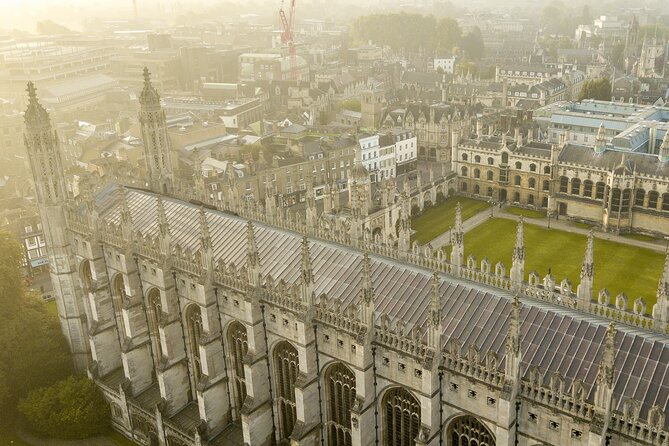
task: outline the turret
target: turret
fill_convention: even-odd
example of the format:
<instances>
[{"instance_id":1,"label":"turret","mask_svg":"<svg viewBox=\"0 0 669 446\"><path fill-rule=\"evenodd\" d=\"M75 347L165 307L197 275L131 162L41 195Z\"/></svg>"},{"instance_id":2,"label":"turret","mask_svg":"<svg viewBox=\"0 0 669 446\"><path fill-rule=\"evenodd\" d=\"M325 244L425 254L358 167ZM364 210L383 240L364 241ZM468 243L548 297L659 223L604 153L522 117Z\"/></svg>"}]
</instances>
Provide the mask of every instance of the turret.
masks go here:
<instances>
[{"instance_id":1,"label":"turret","mask_svg":"<svg viewBox=\"0 0 669 446\"><path fill-rule=\"evenodd\" d=\"M247 224L247 262L246 266L248 274L249 283L256 287L261 286L261 278L260 259L255 237L255 233L253 223L249 220Z\"/></svg>"},{"instance_id":2,"label":"turret","mask_svg":"<svg viewBox=\"0 0 669 446\"><path fill-rule=\"evenodd\" d=\"M89 348L89 338L85 335L87 322L85 307L80 290L78 273L75 267L75 261L71 246L71 235L68 231L65 215L65 205L68 199L66 191L66 183L57 136L53 130L48 113L39 102L34 84L30 81L27 88L28 96L28 104L25 114L25 129L24 140L35 185L39 212L47 248L50 275L57 303L61 328L71 350L76 370L80 372L84 372L90 359Z\"/></svg>"},{"instance_id":3,"label":"turret","mask_svg":"<svg viewBox=\"0 0 669 446\"><path fill-rule=\"evenodd\" d=\"M311 260L308 237L304 236L302 240L301 249L301 263L302 301L307 304L311 305L313 297L313 290L314 278L311 264Z\"/></svg>"},{"instance_id":4,"label":"turret","mask_svg":"<svg viewBox=\"0 0 669 446\"><path fill-rule=\"evenodd\" d=\"M524 262L525 258L524 239L524 221L522 216L521 216L518 223L515 243L512 260L512 265L510 273L510 278L515 287L520 287L524 279Z\"/></svg>"},{"instance_id":5,"label":"turret","mask_svg":"<svg viewBox=\"0 0 669 446\"><path fill-rule=\"evenodd\" d=\"M580 276L580 282L577 289L577 294L578 304L582 309L586 309L592 299L594 274L594 237L592 229L588 235L586 247L586 250L583 261Z\"/></svg>"},{"instance_id":6,"label":"turret","mask_svg":"<svg viewBox=\"0 0 669 446\"><path fill-rule=\"evenodd\" d=\"M451 243L452 247L450 261L454 268L456 274L458 274L464 263L464 233L462 223L461 206L459 202L456 204L455 225L451 232Z\"/></svg>"},{"instance_id":7,"label":"turret","mask_svg":"<svg viewBox=\"0 0 669 446\"><path fill-rule=\"evenodd\" d=\"M442 326L442 308L440 288L440 281L438 273L435 271L432 276L432 284L429 319L428 332L428 347L433 349L436 351L440 351L441 346Z\"/></svg>"},{"instance_id":8,"label":"turret","mask_svg":"<svg viewBox=\"0 0 669 446\"><path fill-rule=\"evenodd\" d=\"M52 205L64 202L67 198L65 181L60 150L56 133L53 131L48 113L39 102L36 93L36 89L33 83L29 81L27 90L29 97L28 107L25 112L25 131L24 140L34 178L38 202L44 204Z\"/></svg>"},{"instance_id":9,"label":"turret","mask_svg":"<svg viewBox=\"0 0 669 446\"><path fill-rule=\"evenodd\" d=\"M665 162L669 161L669 128L665 133L661 144L659 150L659 159L661 162Z\"/></svg>"},{"instance_id":10,"label":"turret","mask_svg":"<svg viewBox=\"0 0 669 446\"><path fill-rule=\"evenodd\" d=\"M595 153L599 154L603 153L606 149L606 143L607 143L604 124L601 123L596 137L594 149Z\"/></svg>"},{"instance_id":11,"label":"turret","mask_svg":"<svg viewBox=\"0 0 669 446\"><path fill-rule=\"evenodd\" d=\"M654 329L663 333L666 333L666 329L669 322L669 252L666 253L664 266L662 276L659 281L656 296L656 303L653 308L652 312L654 321Z\"/></svg>"},{"instance_id":12,"label":"turret","mask_svg":"<svg viewBox=\"0 0 669 446\"><path fill-rule=\"evenodd\" d=\"M139 118L144 146L144 154L150 187L157 193L167 193L171 191L174 180L174 170L170 144L167 130L166 117L160 103L160 96L151 83L149 69L143 68L144 83L140 98L140 109Z\"/></svg>"}]
</instances>

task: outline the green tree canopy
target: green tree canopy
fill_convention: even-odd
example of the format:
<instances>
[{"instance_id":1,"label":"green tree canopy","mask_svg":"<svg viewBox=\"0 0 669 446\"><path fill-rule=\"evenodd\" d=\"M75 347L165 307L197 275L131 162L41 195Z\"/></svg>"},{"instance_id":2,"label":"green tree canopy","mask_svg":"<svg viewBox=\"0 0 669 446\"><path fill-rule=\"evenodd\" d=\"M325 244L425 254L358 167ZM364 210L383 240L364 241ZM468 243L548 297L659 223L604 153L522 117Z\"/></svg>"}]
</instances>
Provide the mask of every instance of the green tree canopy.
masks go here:
<instances>
[{"instance_id":1,"label":"green tree canopy","mask_svg":"<svg viewBox=\"0 0 669 446\"><path fill-rule=\"evenodd\" d=\"M608 78L602 78L598 79L593 79L585 81L578 98L579 101L586 99L592 99L606 101L610 101L612 96L611 89L612 91L611 84Z\"/></svg>"},{"instance_id":2,"label":"green tree canopy","mask_svg":"<svg viewBox=\"0 0 669 446\"><path fill-rule=\"evenodd\" d=\"M0 413L12 407L20 397L25 396L31 389L49 385L71 373L71 362L67 345L58 322L48 313L45 305L39 298L27 292L22 282L20 271L21 247L7 232L0 232L0 250L3 254L0 258Z\"/></svg>"},{"instance_id":3,"label":"green tree canopy","mask_svg":"<svg viewBox=\"0 0 669 446\"><path fill-rule=\"evenodd\" d=\"M379 45L388 46L395 51L405 50L411 52L422 50L429 53L436 51L443 55L451 52L453 47L457 45L461 38L461 29L453 18L447 17L438 19L431 15L409 14L403 13L376 14L358 17L353 24L353 34L356 39L363 42L371 41Z\"/></svg>"},{"instance_id":4,"label":"green tree canopy","mask_svg":"<svg viewBox=\"0 0 669 446\"><path fill-rule=\"evenodd\" d=\"M461 48L470 59L476 60L481 59L484 55L485 49L481 31L478 27L474 27L472 31L463 36L460 43Z\"/></svg>"},{"instance_id":5,"label":"green tree canopy","mask_svg":"<svg viewBox=\"0 0 669 446\"><path fill-rule=\"evenodd\" d=\"M30 425L36 432L50 437L70 439L78 439L90 437L104 432L109 427L109 406L94 383L85 378L70 377L51 386L32 391L28 396L20 401L19 410L26 418Z\"/></svg>"}]
</instances>

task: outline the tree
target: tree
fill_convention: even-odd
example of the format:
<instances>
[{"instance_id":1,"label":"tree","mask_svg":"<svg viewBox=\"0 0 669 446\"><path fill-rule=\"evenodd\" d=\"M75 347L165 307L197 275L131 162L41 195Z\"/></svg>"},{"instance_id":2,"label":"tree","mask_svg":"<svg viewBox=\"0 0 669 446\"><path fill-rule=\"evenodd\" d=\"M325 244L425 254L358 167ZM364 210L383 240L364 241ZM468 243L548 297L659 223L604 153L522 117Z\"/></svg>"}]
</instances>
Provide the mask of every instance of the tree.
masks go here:
<instances>
[{"instance_id":1,"label":"tree","mask_svg":"<svg viewBox=\"0 0 669 446\"><path fill-rule=\"evenodd\" d=\"M43 302L37 297L27 292L21 280L20 268L21 250L20 245L6 232L0 232L0 250L3 254L0 258L0 413L11 409L18 400L34 388L46 386L66 377L71 373L71 361L68 348L59 324L48 312Z\"/></svg>"},{"instance_id":2,"label":"tree","mask_svg":"<svg viewBox=\"0 0 669 446\"><path fill-rule=\"evenodd\" d=\"M611 101L611 84L608 78L601 78L599 79L594 79L585 81L578 98L578 102L584 99L592 99L606 101Z\"/></svg>"},{"instance_id":3,"label":"tree","mask_svg":"<svg viewBox=\"0 0 669 446\"><path fill-rule=\"evenodd\" d=\"M19 410L25 417L32 428L38 433L51 437L69 439L78 439L90 437L104 432L110 425L109 406L93 382L85 378L76 378L72 376L49 387L38 389L33 391L19 403Z\"/></svg>"},{"instance_id":4,"label":"tree","mask_svg":"<svg viewBox=\"0 0 669 446\"><path fill-rule=\"evenodd\" d=\"M460 47L465 53L469 58L476 60L480 59L483 57L485 50L484 44L481 32L478 27L474 27L470 32L463 36L461 40Z\"/></svg>"}]
</instances>

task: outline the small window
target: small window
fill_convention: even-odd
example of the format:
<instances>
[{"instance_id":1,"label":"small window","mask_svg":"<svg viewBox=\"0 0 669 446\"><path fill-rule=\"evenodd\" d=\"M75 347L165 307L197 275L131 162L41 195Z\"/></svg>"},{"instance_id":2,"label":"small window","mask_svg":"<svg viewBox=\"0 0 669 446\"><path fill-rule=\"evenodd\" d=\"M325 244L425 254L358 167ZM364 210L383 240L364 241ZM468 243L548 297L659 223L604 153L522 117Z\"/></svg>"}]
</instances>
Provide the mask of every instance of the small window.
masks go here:
<instances>
[{"instance_id":1,"label":"small window","mask_svg":"<svg viewBox=\"0 0 669 446\"><path fill-rule=\"evenodd\" d=\"M534 189L536 186L536 182L535 178L530 178L528 181L528 187Z\"/></svg>"},{"instance_id":2,"label":"small window","mask_svg":"<svg viewBox=\"0 0 669 446\"><path fill-rule=\"evenodd\" d=\"M531 172L536 172L537 167L536 164L531 164L530 163L529 168Z\"/></svg>"},{"instance_id":3,"label":"small window","mask_svg":"<svg viewBox=\"0 0 669 446\"><path fill-rule=\"evenodd\" d=\"M521 177L517 175L514 178L514 185L516 186L520 186L521 184Z\"/></svg>"},{"instance_id":4,"label":"small window","mask_svg":"<svg viewBox=\"0 0 669 446\"><path fill-rule=\"evenodd\" d=\"M476 163L480 163L481 161L481 157L478 155L476 155L474 159Z\"/></svg>"},{"instance_id":5,"label":"small window","mask_svg":"<svg viewBox=\"0 0 669 446\"><path fill-rule=\"evenodd\" d=\"M493 165L494 163L494 161L492 157L489 157L487 160L487 164L489 165Z\"/></svg>"},{"instance_id":6,"label":"small window","mask_svg":"<svg viewBox=\"0 0 669 446\"><path fill-rule=\"evenodd\" d=\"M461 157L463 161L467 161L468 159L468 157L466 153L463 153Z\"/></svg>"},{"instance_id":7,"label":"small window","mask_svg":"<svg viewBox=\"0 0 669 446\"><path fill-rule=\"evenodd\" d=\"M522 169L522 163L520 162L516 162L515 164L515 168L518 169Z\"/></svg>"},{"instance_id":8,"label":"small window","mask_svg":"<svg viewBox=\"0 0 669 446\"><path fill-rule=\"evenodd\" d=\"M487 180L489 181L493 181L493 177L494 175L492 171L487 171Z\"/></svg>"},{"instance_id":9,"label":"small window","mask_svg":"<svg viewBox=\"0 0 669 446\"><path fill-rule=\"evenodd\" d=\"M545 166L543 170L544 174L550 174L551 170L550 166Z\"/></svg>"},{"instance_id":10,"label":"small window","mask_svg":"<svg viewBox=\"0 0 669 446\"><path fill-rule=\"evenodd\" d=\"M474 174L474 178L478 179L479 177L480 179L480 171L477 167L476 170L475 168L473 172Z\"/></svg>"}]
</instances>

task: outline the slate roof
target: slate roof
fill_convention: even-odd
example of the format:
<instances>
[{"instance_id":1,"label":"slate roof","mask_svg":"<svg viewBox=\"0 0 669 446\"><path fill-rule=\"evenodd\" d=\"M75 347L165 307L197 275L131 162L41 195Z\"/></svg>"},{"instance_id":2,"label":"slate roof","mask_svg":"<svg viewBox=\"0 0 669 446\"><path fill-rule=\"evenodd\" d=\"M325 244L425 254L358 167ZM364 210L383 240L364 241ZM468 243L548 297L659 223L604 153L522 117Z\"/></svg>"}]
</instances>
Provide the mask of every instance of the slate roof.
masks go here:
<instances>
[{"instance_id":1,"label":"slate roof","mask_svg":"<svg viewBox=\"0 0 669 446\"><path fill-rule=\"evenodd\" d=\"M539 301L522 299L521 321L522 345L522 373L527 377L531 366L540 366L543 372L543 382L547 385L553 372L560 372L565 380L565 390L569 391L574 380L581 379L590 402L594 396L596 375L603 349L608 320ZM497 353L500 368L504 368L505 340L512 304L512 296L503 291L441 274L442 283L439 290L442 304L444 348L452 338L457 338L465 351L473 344L484 354L489 350ZM619 324L615 340L616 347L614 403L615 409L621 411L626 398L631 397L641 402L641 417L645 419L652 404L659 405L666 413L669 409L669 336ZM378 320L381 312L388 314L392 319L405 321L407 331L417 325L426 327L431 293L431 271L375 255L371 255L371 271ZM359 299L363 253L352 248L318 240L310 240L315 295L323 293L341 300L343 308ZM282 279L289 285L299 280L301 264L301 235L256 223L255 233L263 278L270 274L277 281ZM220 259L240 267L246 263L246 220L226 213L205 209L206 215L216 262ZM173 244L196 251L199 247L199 207L176 199L164 197L163 201ZM126 194L134 231L155 237L158 233L156 196L149 192L128 188ZM119 187L111 184L97 196L97 206L101 218L112 223L120 223L121 201Z\"/></svg>"},{"instance_id":2,"label":"slate roof","mask_svg":"<svg viewBox=\"0 0 669 446\"><path fill-rule=\"evenodd\" d=\"M660 161L657 155L633 152L609 151L599 154L595 153L591 147L582 146L574 144L567 144L560 153L558 161L606 169L610 171L620 166L624 156L625 164L629 170L643 174L664 177L669 177L669 163Z\"/></svg>"}]
</instances>

